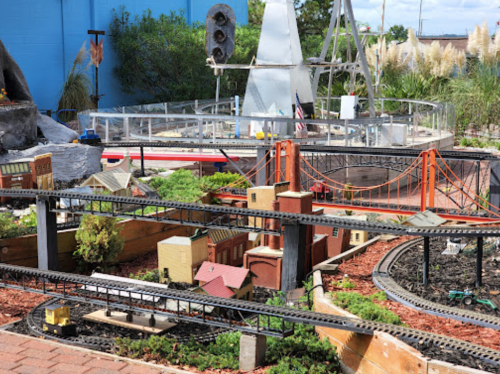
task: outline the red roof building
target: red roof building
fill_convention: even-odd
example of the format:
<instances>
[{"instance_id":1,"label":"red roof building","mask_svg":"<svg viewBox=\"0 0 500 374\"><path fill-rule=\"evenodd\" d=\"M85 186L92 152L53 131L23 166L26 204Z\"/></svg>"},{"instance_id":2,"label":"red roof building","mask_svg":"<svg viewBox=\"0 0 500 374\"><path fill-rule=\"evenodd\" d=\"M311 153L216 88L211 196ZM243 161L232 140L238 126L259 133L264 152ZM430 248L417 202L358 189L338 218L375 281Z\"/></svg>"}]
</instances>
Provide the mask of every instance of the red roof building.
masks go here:
<instances>
[{"instance_id":1,"label":"red roof building","mask_svg":"<svg viewBox=\"0 0 500 374\"><path fill-rule=\"evenodd\" d=\"M247 269L240 268L206 261L202 264L194 280L199 281L199 287L195 292L209 294L207 295L229 298L233 298L249 300L253 300L253 279L254 275Z\"/></svg>"}]
</instances>

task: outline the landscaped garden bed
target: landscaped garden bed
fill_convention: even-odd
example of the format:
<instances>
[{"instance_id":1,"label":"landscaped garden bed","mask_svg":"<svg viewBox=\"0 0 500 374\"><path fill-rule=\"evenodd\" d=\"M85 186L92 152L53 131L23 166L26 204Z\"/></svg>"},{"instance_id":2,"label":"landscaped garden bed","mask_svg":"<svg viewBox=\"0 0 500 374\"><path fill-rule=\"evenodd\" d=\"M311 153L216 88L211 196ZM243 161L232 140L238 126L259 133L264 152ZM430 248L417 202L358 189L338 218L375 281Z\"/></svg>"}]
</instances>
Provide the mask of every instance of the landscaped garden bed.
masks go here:
<instances>
[{"instance_id":1,"label":"landscaped garden bed","mask_svg":"<svg viewBox=\"0 0 500 374\"><path fill-rule=\"evenodd\" d=\"M457 255L444 255L440 254L446 249L446 241L444 237L430 242L430 262L429 285L425 287L422 282L423 250L423 243L415 244L413 248L403 253L393 267L391 273L392 278L405 289L427 300L449 306L453 306L500 317L500 311L492 309L489 305L477 303L466 305L448 297L448 293L452 290L461 291L468 289L481 300L500 300L500 252L496 248L488 250L488 241L484 245L485 250L483 262L483 273L482 278L483 286L478 288L475 286L476 274L476 253L472 251L467 253L461 253ZM475 239L463 240L474 245Z\"/></svg>"},{"instance_id":2,"label":"landscaped garden bed","mask_svg":"<svg viewBox=\"0 0 500 374\"><path fill-rule=\"evenodd\" d=\"M411 328L447 336L463 340L490 348L500 350L500 331L494 330L426 314L378 296L379 291L372 282L372 274L373 268L388 251L397 245L411 239L411 237L401 237L389 243L379 242L367 248L366 252L339 265L339 275L323 275L323 282L326 292L332 292L333 302L341 306L346 306L346 292L359 294L349 298L365 300L369 298L374 303L395 314L399 319L395 319L396 323L400 322ZM408 341L409 344L425 355L430 358L468 367L476 368L494 373L498 372L498 366L490 365L469 355L430 344L423 341L414 342ZM372 313L371 309L355 305L346 307L351 312L368 309L369 314L377 316L381 313ZM340 295L340 301L336 298L336 294ZM347 283L345 280L345 274L349 279Z\"/></svg>"}]
</instances>

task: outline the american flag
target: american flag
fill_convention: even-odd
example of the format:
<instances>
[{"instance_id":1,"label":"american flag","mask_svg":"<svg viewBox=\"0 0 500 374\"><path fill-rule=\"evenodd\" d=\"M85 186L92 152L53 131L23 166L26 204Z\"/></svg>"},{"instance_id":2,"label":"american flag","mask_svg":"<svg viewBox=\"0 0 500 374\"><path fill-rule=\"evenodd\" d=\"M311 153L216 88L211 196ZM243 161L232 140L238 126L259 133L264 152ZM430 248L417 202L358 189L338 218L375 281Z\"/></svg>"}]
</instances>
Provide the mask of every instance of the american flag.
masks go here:
<instances>
[{"instance_id":1,"label":"american flag","mask_svg":"<svg viewBox=\"0 0 500 374\"><path fill-rule=\"evenodd\" d=\"M306 124L301 122L297 122L296 125L296 136L300 138L304 138L307 137L307 129ZM296 104L295 115L296 119L304 119L304 113L299 100L298 94L296 92Z\"/></svg>"}]
</instances>

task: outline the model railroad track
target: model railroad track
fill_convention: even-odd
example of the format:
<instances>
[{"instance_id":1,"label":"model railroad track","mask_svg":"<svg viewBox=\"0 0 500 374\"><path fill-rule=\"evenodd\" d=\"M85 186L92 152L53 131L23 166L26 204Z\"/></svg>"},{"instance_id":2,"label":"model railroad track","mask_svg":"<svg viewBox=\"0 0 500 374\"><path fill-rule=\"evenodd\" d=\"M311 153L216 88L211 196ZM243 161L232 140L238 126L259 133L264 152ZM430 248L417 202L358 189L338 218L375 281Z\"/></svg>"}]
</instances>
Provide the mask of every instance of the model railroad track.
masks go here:
<instances>
[{"instance_id":1,"label":"model railroad track","mask_svg":"<svg viewBox=\"0 0 500 374\"><path fill-rule=\"evenodd\" d=\"M45 316L45 308L52 304L59 303L59 298L52 298L38 305L28 313L26 321L28 327L31 333L35 336L68 344L101 351L111 351L115 345L114 338L109 338L94 336L80 335L75 337L73 336L62 336L43 330L43 323ZM188 336L172 336L178 343L186 343L193 339L198 342L203 343L208 343L214 341L221 334L233 331L232 329L227 328L225 329L219 329L215 331L207 332L199 334L192 334Z\"/></svg>"},{"instance_id":2,"label":"model railroad track","mask_svg":"<svg viewBox=\"0 0 500 374\"><path fill-rule=\"evenodd\" d=\"M271 235L282 235L281 226L300 224L318 226L325 226L381 233L386 233L404 236L405 235L439 237L500 237L500 227L415 227L386 223L358 221L336 217L320 216L263 210L229 207L172 201L148 199L107 195L95 195L72 192L22 189L0 189L0 196L33 198L38 197L44 197L56 199L65 198L73 200L80 200L100 202L108 202L112 204L124 204L135 205L143 207L158 207L158 212L168 209L178 209L185 212L204 212L221 215L245 217L256 217L280 220L280 228L276 230L255 226L233 225L229 222L225 223L209 222L192 218L190 213L187 218L173 219L169 217L155 217L138 214L121 214L113 205L111 212L103 211L99 205L98 209L82 210L75 207L61 208L51 208L51 211L81 214L89 214L122 218L137 219L170 223L200 227L218 227L224 229L236 229L242 231L260 232Z\"/></svg>"},{"instance_id":3,"label":"model railroad track","mask_svg":"<svg viewBox=\"0 0 500 374\"><path fill-rule=\"evenodd\" d=\"M41 336L47 339L57 341L66 344L85 347L88 348L101 351L107 351L111 349L113 345L113 339L91 336L87 336L81 335L77 337L68 336L64 337L43 330L42 326L45 316L45 308L50 305L56 303L58 299L50 299L40 304L30 311L27 316L27 324L29 329L32 334L39 337Z\"/></svg>"},{"instance_id":4,"label":"model railroad track","mask_svg":"<svg viewBox=\"0 0 500 374\"><path fill-rule=\"evenodd\" d=\"M416 341L427 344L431 344L472 355L491 364L500 366L500 352L492 349L451 338L404 327L340 316L256 303L243 300L219 298L185 291L164 289L150 286L134 286L132 290L129 283L97 279L86 276L47 271L10 265L0 265L0 286L33 292L106 307L106 298L97 297L81 289L82 285L86 287L94 286L103 295L108 296L111 289L119 294L126 293L143 294L161 300L174 300L203 306L203 312L208 305L224 312L215 317L189 308L187 313L155 307L161 301L147 303L142 300L133 299L129 296L112 302L107 301L109 307L126 311L134 311L172 316L180 320L234 329L251 333L273 336L286 336L293 333L293 323L305 324L345 330L363 334L372 335L375 331L388 333L403 340ZM282 319L283 330L272 329L259 321L271 318ZM256 324L250 324L245 320L235 320L234 312L258 316ZM63 288L67 283L78 284L79 291L64 292ZM33 277L26 282L25 277Z\"/></svg>"},{"instance_id":5,"label":"model railroad track","mask_svg":"<svg viewBox=\"0 0 500 374\"><path fill-rule=\"evenodd\" d=\"M97 144L106 148L119 147L140 147L167 148L184 148L229 149L248 149L253 150L259 147L266 146L270 147L270 145L260 144L251 144L217 143L218 144L207 143L199 144L197 138L190 138L190 141L181 140L164 142L160 141L152 142L112 142ZM363 155L395 157L404 157L415 158L419 156L422 150L417 149L404 149L386 148L334 146L314 145L301 145L301 150L305 152L359 155ZM489 153L483 152L467 152L450 150L448 151L443 150L439 152L444 159L469 160L495 160L499 157ZM307 141L324 141L326 137L308 138ZM345 138L345 135L340 138Z\"/></svg>"},{"instance_id":6,"label":"model railroad track","mask_svg":"<svg viewBox=\"0 0 500 374\"><path fill-rule=\"evenodd\" d=\"M484 327L500 330L500 318L495 316L488 315L455 307L448 306L430 301L420 297L408 291L399 285L390 275L391 269L401 256L418 244L424 241L420 238L405 242L395 247L384 256L375 267L373 271L373 280L376 286L387 294L388 298L417 310L433 315L457 320L470 323Z\"/></svg>"}]
</instances>

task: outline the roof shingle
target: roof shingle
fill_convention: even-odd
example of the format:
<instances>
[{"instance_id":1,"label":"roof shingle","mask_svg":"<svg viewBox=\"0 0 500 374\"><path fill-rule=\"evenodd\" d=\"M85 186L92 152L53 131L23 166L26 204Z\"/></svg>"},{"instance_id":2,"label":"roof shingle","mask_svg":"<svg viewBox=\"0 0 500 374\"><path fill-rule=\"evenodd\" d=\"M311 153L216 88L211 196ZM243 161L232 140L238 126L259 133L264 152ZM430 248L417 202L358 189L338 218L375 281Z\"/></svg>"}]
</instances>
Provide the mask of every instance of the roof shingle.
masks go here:
<instances>
[{"instance_id":1,"label":"roof shingle","mask_svg":"<svg viewBox=\"0 0 500 374\"><path fill-rule=\"evenodd\" d=\"M249 269L246 269L205 261L202 265L195 278L195 280L205 282L210 282L216 278L222 277L224 284L227 287L240 289L244 281L249 273Z\"/></svg>"}]
</instances>

